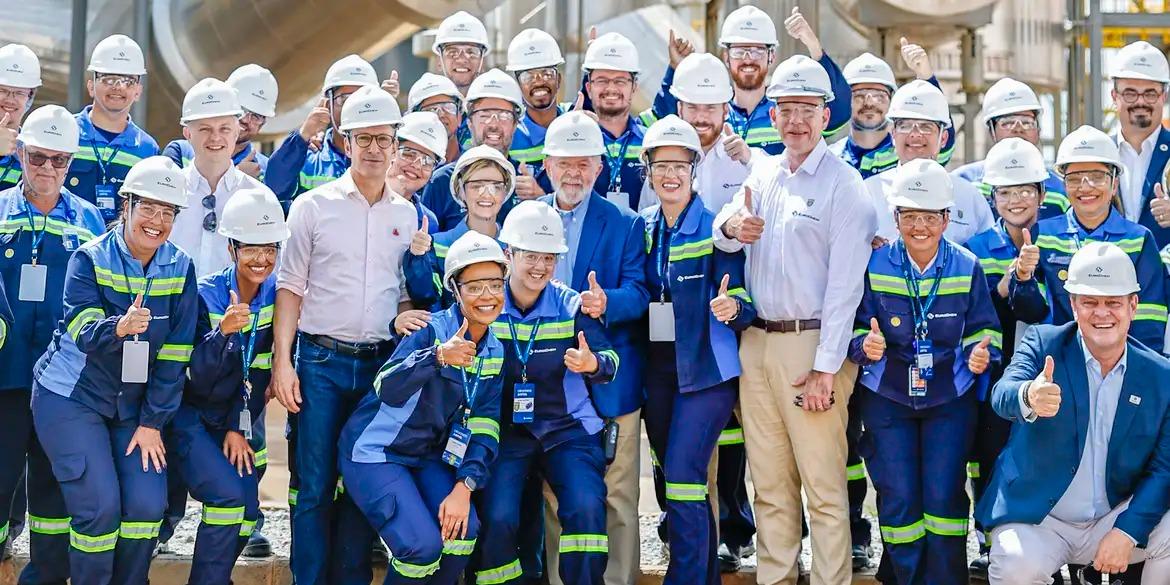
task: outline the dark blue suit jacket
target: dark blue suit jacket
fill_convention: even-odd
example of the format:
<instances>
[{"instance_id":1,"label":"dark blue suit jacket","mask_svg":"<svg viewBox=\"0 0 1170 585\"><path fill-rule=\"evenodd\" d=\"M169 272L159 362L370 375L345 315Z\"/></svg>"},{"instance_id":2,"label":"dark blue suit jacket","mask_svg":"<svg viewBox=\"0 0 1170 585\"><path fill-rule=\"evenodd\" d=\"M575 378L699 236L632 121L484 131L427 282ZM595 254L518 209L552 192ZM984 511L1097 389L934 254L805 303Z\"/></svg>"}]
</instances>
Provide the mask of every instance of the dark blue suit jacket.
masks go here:
<instances>
[{"instance_id":1,"label":"dark blue suit jacket","mask_svg":"<svg viewBox=\"0 0 1170 585\"><path fill-rule=\"evenodd\" d=\"M1150 229L1153 234L1159 250L1170 243L1170 229L1160 227L1150 211L1149 204L1154 195L1154 186L1162 180L1166 170L1167 164L1170 160L1170 131L1163 127L1158 130L1158 136L1143 185L1142 195L1141 212L1138 223ZM1131 169L1126 169L1127 173Z\"/></svg>"},{"instance_id":2,"label":"dark blue suit jacket","mask_svg":"<svg viewBox=\"0 0 1170 585\"><path fill-rule=\"evenodd\" d=\"M1059 326L1035 325L1028 331L1000 381L994 387L992 401L997 414L1014 422L1009 442L997 461L991 482L976 509L976 517L987 529L1007 523L1039 524L1067 490L1077 470L1084 449L1090 413L1086 366L1075 322ZM1170 361L1131 338L1127 350L1127 366L1107 453L1106 487L1109 505L1115 507L1132 496L1128 509L1119 516L1115 525L1144 546L1151 531L1170 509ZM1055 362L1054 382L1062 389L1062 403L1055 417L1023 421L1017 396L1021 385L1038 377L1049 354Z\"/></svg>"}]
</instances>

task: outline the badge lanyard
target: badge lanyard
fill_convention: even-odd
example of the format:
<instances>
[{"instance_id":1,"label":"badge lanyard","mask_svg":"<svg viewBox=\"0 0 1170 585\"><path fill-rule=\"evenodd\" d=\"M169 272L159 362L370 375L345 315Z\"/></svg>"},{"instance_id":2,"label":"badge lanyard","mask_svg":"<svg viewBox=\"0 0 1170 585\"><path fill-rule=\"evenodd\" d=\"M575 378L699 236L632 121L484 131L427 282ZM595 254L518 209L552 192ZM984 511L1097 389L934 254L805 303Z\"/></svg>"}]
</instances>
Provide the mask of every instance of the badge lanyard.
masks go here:
<instances>
[{"instance_id":1,"label":"badge lanyard","mask_svg":"<svg viewBox=\"0 0 1170 585\"><path fill-rule=\"evenodd\" d=\"M260 314L258 311L253 317L251 327L251 333L244 344L244 351L242 351L243 377L245 408L250 400L250 396L252 391L252 386L250 380L250 370L254 355L255 345L258 334L258 322ZM243 331L240 335L243 336Z\"/></svg>"},{"instance_id":2,"label":"badge lanyard","mask_svg":"<svg viewBox=\"0 0 1170 585\"><path fill-rule=\"evenodd\" d=\"M118 256L123 272L122 276L126 286L130 299L130 305L132 305L137 295L130 284L128 272L128 267L119 250ZM145 285L141 292L143 299L143 304L146 304L150 289L153 281L153 277L149 277L145 279ZM135 341L138 341L138 334L135 334Z\"/></svg>"},{"instance_id":3,"label":"badge lanyard","mask_svg":"<svg viewBox=\"0 0 1170 585\"><path fill-rule=\"evenodd\" d=\"M467 372L464 368L460 368L463 384L464 394L466 399L462 422L462 427L467 427L472 407L482 380L481 375L483 367L484 359L477 357L478 363L474 377L474 382L469 384Z\"/></svg>"},{"instance_id":4,"label":"badge lanyard","mask_svg":"<svg viewBox=\"0 0 1170 585\"><path fill-rule=\"evenodd\" d=\"M39 232L36 230L32 207L26 198L24 201L24 205L32 238L31 248L30 252L32 265L37 265L41 243L47 230L48 216L44 215L44 224Z\"/></svg>"},{"instance_id":5,"label":"badge lanyard","mask_svg":"<svg viewBox=\"0 0 1170 585\"><path fill-rule=\"evenodd\" d=\"M670 230L666 225L664 216L659 219L656 228L658 232L657 237L657 249L655 261L655 265L660 283L660 302L666 303L665 295L670 268L669 254L665 254L665 249L672 239L667 235Z\"/></svg>"},{"instance_id":6,"label":"badge lanyard","mask_svg":"<svg viewBox=\"0 0 1170 585\"><path fill-rule=\"evenodd\" d=\"M510 315L508 318L508 324L511 334L513 343L517 352L517 356L522 366L521 379L521 383L527 383L527 364L531 355L541 321L539 319L534 323L532 333L527 343L526 349L522 352L516 326Z\"/></svg>"},{"instance_id":7,"label":"badge lanyard","mask_svg":"<svg viewBox=\"0 0 1170 585\"><path fill-rule=\"evenodd\" d=\"M911 265L911 261L905 247L904 243L900 243L903 273L911 294L911 304L915 322L915 339L921 341L926 340L928 333L928 327L927 316L937 296L945 267L949 261L950 253L949 246L944 242L940 251L934 271L934 281L925 301L922 300L918 277Z\"/></svg>"},{"instance_id":8,"label":"badge lanyard","mask_svg":"<svg viewBox=\"0 0 1170 585\"><path fill-rule=\"evenodd\" d=\"M96 163L97 163L101 177L99 183L103 184L107 183L108 174L107 169L108 165L112 164L117 155L120 151L120 147L114 147L110 155L107 160L103 160L95 141L91 141L90 145L94 153Z\"/></svg>"},{"instance_id":9,"label":"badge lanyard","mask_svg":"<svg viewBox=\"0 0 1170 585\"><path fill-rule=\"evenodd\" d=\"M609 146L606 147L606 158L610 165L609 192L621 192L622 181L621 172L628 148L633 136L632 132L627 132L625 137L621 142L621 146L616 161L609 156Z\"/></svg>"}]
</instances>

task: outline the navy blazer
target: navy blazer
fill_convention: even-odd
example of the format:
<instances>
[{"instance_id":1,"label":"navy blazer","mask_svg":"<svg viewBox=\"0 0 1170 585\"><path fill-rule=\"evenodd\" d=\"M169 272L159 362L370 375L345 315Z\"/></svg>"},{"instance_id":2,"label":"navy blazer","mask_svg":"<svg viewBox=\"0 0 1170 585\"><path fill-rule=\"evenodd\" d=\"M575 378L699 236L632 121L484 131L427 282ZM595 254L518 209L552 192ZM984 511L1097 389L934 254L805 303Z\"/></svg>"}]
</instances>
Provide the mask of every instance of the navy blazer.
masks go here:
<instances>
[{"instance_id":1,"label":"navy blazer","mask_svg":"<svg viewBox=\"0 0 1170 585\"><path fill-rule=\"evenodd\" d=\"M1170 229L1160 227L1154 217L1150 209L1149 204L1154 195L1154 186L1162 181L1167 165L1170 161L1170 130L1160 127L1148 169L1147 170L1143 186L1141 204L1141 211L1138 222L1149 229L1153 234L1159 251L1170 243ZM1130 168L1124 172L1131 172Z\"/></svg>"},{"instance_id":2,"label":"navy blazer","mask_svg":"<svg viewBox=\"0 0 1170 585\"><path fill-rule=\"evenodd\" d=\"M1077 337L1077 324L1071 323L1059 326L1035 325L1028 331L1000 381L994 387L992 401L997 414L1014 422L1009 442L997 460L990 484L976 507L976 517L987 529L1007 523L1039 524L1068 489L1082 458L1089 421L1089 394L1084 355ZM1135 539L1139 547L1145 546L1150 533L1170 508L1170 361L1130 337L1127 352L1127 367L1107 452L1106 488L1109 505L1114 508L1132 496L1128 509L1117 517L1115 526ZM1062 389L1062 402L1057 415L1050 418L1039 418L1030 423L1023 421L1017 394L1022 384L1035 379L1049 354L1055 361L1055 382Z\"/></svg>"}]
</instances>

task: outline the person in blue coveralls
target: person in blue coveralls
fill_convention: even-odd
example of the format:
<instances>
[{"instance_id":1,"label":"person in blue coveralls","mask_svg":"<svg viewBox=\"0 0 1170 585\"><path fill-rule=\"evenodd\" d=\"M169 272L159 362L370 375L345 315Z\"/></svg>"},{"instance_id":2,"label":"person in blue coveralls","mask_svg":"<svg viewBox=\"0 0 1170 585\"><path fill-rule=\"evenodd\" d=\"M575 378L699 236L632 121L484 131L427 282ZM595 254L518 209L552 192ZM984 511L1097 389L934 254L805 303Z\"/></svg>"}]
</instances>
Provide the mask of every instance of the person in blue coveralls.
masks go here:
<instances>
[{"instance_id":1,"label":"person in blue coveralls","mask_svg":"<svg viewBox=\"0 0 1170 585\"><path fill-rule=\"evenodd\" d=\"M651 125L645 136L643 155L648 171L648 180L661 203L644 210L647 256L645 272L650 293L648 355L645 379L648 400L644 415L649 440L664 470L666 509L671 551L665 583L718 585L721 581L717 556L718 532L708 497L708 463L739 396L735 380L740 372L736 333L748 327L757 315L744 288L744 251L729 253L713 249L711 231L714 219L692 188L696 165L703 155L697 131L672 114Z\"/></svg>"},{"instance_id":2,"label":"person in blue coveralls","mask_svg":"<svg viewBox=\"0 0 1170 585\"><path fill-rule=\"evenodd\" d=\"M66 186L75 194L98 207L107 223L115 221L123 205L117 196L129 169L145 158L159 154L159 146L153 138L131 120L130 110L143 91L143 78L146 74L143 52L134 40L124 35L112 35L99 42L93 50L87 70L91 75L85 83L93 102L74 116L80 128L80 148L71 165Z\"/></svg>"},{"instance_id":3,"label":"person in blue coveralls","mask_svg":"<svg viewBox=\"0 0 1170 585\"><path fill-rule=\"evenodd\" d=\"M438 116L446 131L448 138L443 155L443 160L452 161L457 160L462 151L462 146L457 140L457 131L464 126L463 105L463 96L448 77L426 72L411 87L408 94L408 111L413 112L429 112Z\"/></svg>"},{"instance_id":4,"label":"person in blue coveralls","mask_svg":"<svg viewBox=\"0 0 1170 585\"><path fill-rule=\"evenodd\" d=\"M876 490L882 539L898 585L967 584L966 535L970 503L965 490L966 464L975 431L980 387L986 387L985 371L1001 357L1002 338L983 272L975 255L942 237L954 202L950 175L935 160L919 159L899 165L890 196L900 238L874 251L868 266L863 297L857 313L849 354L851 360L864 368L858 382L865 388L858 396L865 431L858 445Z\"/></svg>"},{"instance_id":5,"label":"person in blue coveralls","mask_svg":"<svg viewBox=\"0 0 1170 585\"><path fill-rule=\"evenodd\" d=\"M616 443L616 437L602 432L605 425L592 404L591 387L611 380L619 368L619 359L606 338L602 324L581 312L581 295L552 279L558 255L567 252L563 227L554 209L541 201L520 202L504 222L499 239L506 243L510 269L503 313L491 327L505 347L500 453L480 502L479 562L476 573L477 583L516 583L523 576L517 545L523 487L530 472L540 475L549 484L559 503L558 514L563 527L558 550L548 553L560 555L560 578L569 585L601 585L607 560L605 468L608 444Z\"/></svg>"},{"instance_id":6,"label":"person in blue coveralls","mask_svg":"<svg viewBox=\"0 0 1170 585\"><path fill-rule=\"evenodd\" d=\"M17 134L25 114L30 111L38 89L42 84L40 63L36 54L25 45L12 43L0 47L0 190L7 189L19 183L22 174L19 160L15 153Z\"/></svg>"},{"instance_id":7,"label":"person in blue coveralls","mask_svg":"<svg viewBox=\"0 0 1170 585\"><path fill-rule=\"evenodd\" d=\"M387 176L391 188L414 206L418 220L418 229L429 235L438 231L437 217L422 202L422 191L428 183L435 169L443 163L447 136L443 124L435 114L427 112L410 112L403 116L401 124L396 131L397 145Z\"/></svg>"},{"instance_id":8,"label":"person in blue coveralls","mask_svg":"<svg viewBox=\"0 0 1170 585\"><path fill-rule=\"evenodd\" d=\"M565 63L558 43L552 35L540 29L530 28L519 32L509 43L506 70L515 75L520 87L525 105L525 110L516 129L508 156L522 165L527 165L534 177L542 171L544 159L543 147L548 127L558 116L568 111L572 104L557 102L564 78L559 67Z\"/></svg>"},{"instance_id":9,"label":"person in blue coveralls","mask_svg":"<svg viewBox=\"0 0 1170 585\"><path fill-rule=\"evenodd\" d=\"M231 266L199 280L199 306L194 349L179 411L165 433L165 442L175 461L170 470L203 506L188 584L222 584L230 581L233 564L251 536L259 514L257 459L251 445L254 421L261 419L271 370L273 315L276 289L274 271L281 242L290 235L278 199L264 186L237 191L225 206L218 232L228 239Z\"/></svg>"},{"instance_id":10,"label":"person in blue coveralls","mask_svg":"<svg viewBox=\"0 0 1170 585\"><path fill-rule=\"evenodd\" d=\"M80 585L145 583L166 503L166 452L161 433L177 411L193 347L198 310L198 295L193 262L167 239L176 214L188 203L181 171L168 157L154 156L139 162L127 175L119 194L124 197L123 220L103 235L80 247L69 260L63 295L65 311L48 348L34 366L31 404L35 428L63 493L70 520L70 582Z\"/></svg>"},{"instance_id":11,"label":"person in blue coveralls","mask_svg":"<svg viewBox=\"0 0 1170 585\"><path fill-rule=\"evenodd\" d=\"M444 283L457 302L432 316L427 326L406 336L374 379L374 393L367 394L343 428L339 448L339 467L351 497L394 554L384 584L411 584L455 585L468 563L480 532L480 518L471 502L473 493L486 487L499 444L504 347L490 329L503 309L507 262L497 241L477 232L467 232L453 243L445 260Z\"/></svg>"}]
</instances>

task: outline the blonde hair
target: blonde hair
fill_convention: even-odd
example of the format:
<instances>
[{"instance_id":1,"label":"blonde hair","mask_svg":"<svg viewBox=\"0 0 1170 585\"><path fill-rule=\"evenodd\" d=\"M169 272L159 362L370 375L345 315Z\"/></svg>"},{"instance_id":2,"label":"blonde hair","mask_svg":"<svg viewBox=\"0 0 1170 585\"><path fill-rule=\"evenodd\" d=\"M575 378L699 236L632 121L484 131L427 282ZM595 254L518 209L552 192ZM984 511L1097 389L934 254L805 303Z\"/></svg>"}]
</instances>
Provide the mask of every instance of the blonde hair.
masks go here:
<instances>
[{"instance_id":1,"label":"blonde hair","mask_svg":"<svg viewBox=\"0 0 1170 585\"><path fill-rule=\"evenodd\" d=\"M472 162L462 169L456 179L456 197L460 197L465 183L471 175L481 170L489 168L497 169L501 174L505 183L505 190L503 199L507 199L512 194L514 187L512 175L497 162L493 160L485 158Z\"/></svg>"}]
</instances>

